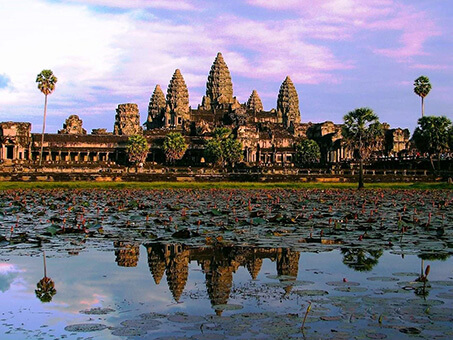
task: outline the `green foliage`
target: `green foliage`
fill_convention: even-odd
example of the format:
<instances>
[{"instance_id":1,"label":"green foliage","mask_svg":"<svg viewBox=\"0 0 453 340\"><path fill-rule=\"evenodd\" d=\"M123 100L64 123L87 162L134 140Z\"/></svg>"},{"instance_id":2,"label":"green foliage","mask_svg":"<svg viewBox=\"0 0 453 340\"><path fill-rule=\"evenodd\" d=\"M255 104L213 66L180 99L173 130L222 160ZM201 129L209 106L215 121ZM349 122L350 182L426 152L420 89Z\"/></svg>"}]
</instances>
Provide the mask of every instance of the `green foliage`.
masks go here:
<instances>
[{"instance_id":1,"label":"green foliage","mask_svg":"<svg viewBox=\"0 0 453 340\"><path fill-rule=\"evenodd\" d=\"M38 89L46 96L50 94L55 90L55 86L58 80L51 70L43 70L42 72L37 75L36 81L38 84Z\"/></svg>"},{"instance_id":2,"label":"green foliage","mask_svg":"<svg viewBox=\"0 0 453 340\"><path fill-rule=\"evenodd\" d=\"M414 82L414 93L423 98L427 96L429 93L432 87L429 78L426 76L419 76Z\"/></svg>"},{"instance_id":3,"label":"green foliage","mask_svg":"<svg viewBox=\"0 0 453 340\"><path fill-rule=\"evenodd\" d=\"M136 165L140 163L144 163L146 159L149 150L149 146L145 137L141 135L134 135L129 137L127 144L126 151L127 149L128 158L130 162Z\"/></svg>"},{"instance_id":4,"label":"green foliage","mask_svg":"<svg viewBox=\"0 0 453 340\"><path fill-rule=\"evenodd\" d=\"M173 163L176 159L177 160L181 159L184 155L188 147L188 145L185 140L181 133L177 132L172 132L166 135L163 145L164 152L167 162Z\"/></svg>"},{"instance_id":5,"label":"green foliage","mask_svg":"<svg viewBox=\"0 0 453 340\"><path fill-rule=\"evenodd\" d=\"M378 264L379 258L382 256L383 252L382 250L377 250L358 248L342 248L341 252L343 255L343 263L356 271L366 272L372 270L374 266Z\"/></svg>"},{"instance_id":6,"label":"green foliage","mask_svg":"<svg viewBox=\"0 0 453 340\"><path fill-rule=\"evenodd\" d=\"M51 302L51 301L53 297L57 292L53 280L47 277L43 277L37 284L37 288L35 290L36 297L42 302L45 303Z\"/></svg>"},{"instance_id":7,"label":"green foliage","mask_svg":"<svg viewBox=\"0 0 453 340\"><path fill-rule=\"evenodd\" d=\"M360 164L358 188L360 189L364 187L363 180L363 159L368 158L372 151L381 149L384 141L384 131L383 124L379 123L378 116L369 108L365 107L363 108L358 108L344 116L344 124L342 130L342 134L346 145L355 150Z\"/></svg>"},{"instance_id":8,"label":"green foliage","mask_svg":"<svg viewBox=\"0 0 453 340\"><path fill-rule=\"evenodd\" d=\"M109 190L132 189L142 190L145 189L151 190L158 189L255 189L270 189L274 188L287 189L351 189L357 185L353 183L334 183L304 182L270 182L266 183L256 182L158 182L108 182L86 181L74 181L72 182L0 182L0 191L9 190L43 190L66 189L75 190L86 189ZM377 183L370 183L367 185L369 189L384 189L388 190L392 189L431 190L452 190L452 185L446 182L433 182L429 183L423 182L418 182L414 183L408 182L400 183L396 182L386 183L379 182Z\"/></svg>"},{"instance_id":9,"label":"green foliage","mask_svg":"<svg viewBox=\"0 0 453 340\"><path fill-rule=\"evenodd\" d=\"M450 151L453 150L453 125L452 125L449 130L448 132L449 138L449 147Z\"/></svg>"},{"instance_id":10,"label":"green foliage","mask_svg":"<svg viewBox=\"0 0 453 340\"><path fill-rule=\"evenodd\" d=\"M37 76L36 81L38 84L38 88L45 96L44 112L43 119L43 125L41 137L41 146L39 160L39 165L42 165L43 152L44 136L46 122L47 102L47 96L51 94L55 90L55 86L57 82L57 78L51 70L44 70L39 74Z\"/></svg>"},{"instance_id":11,"label":"green foliage","mask_svg":"<svg viewBox=\"0 0 453 340\"><path fill-rule=\"evenodd\" d=\"M296 153L296 158L295 160L297 164L305 164L319 162L321 155L320 148L318 144L313 140L307 139L303 139L295 145Z\"/></svg>"},{"instance_id":12,"label":"green foliage","mask_svg":"<svg viewBox=\"0 0 453 340\"><path fill-rule=\"evenodd\" d=\"M446 116L426 116L418 119L418 126L414 132L413 138L417 148L421 152L427 152L430 156L448 151L451 147L453 130L452 122Z\"/></svg>"},{"instance_id":13,"label":"green foliage","mask_svg":"<svg viewBox=\"0 0 453 340\"><path fill-rule=\"evenodd\" d=\"M358 151L359 159L367 158L371 152L380 148L381 148L384 140L384 132L382 124L379 122L378 117L370 108L365 107L363 108L358 108L344 116L344 124L342 130L342 134L347 145Z\"/></svg>"},{"instance_id":14,"label":"green foliage","mask_svg":"<svg viewBox=\"0 0 453 340\"><path fill-rule=\"evenodd\" d=\"M213 138L207 142L205 149L205 156L209 161L219 165L226 163L230 164L234 164L241 161L243 156L242 145L239 141L235 139L230 129L226 128L216 128L213 133Z\"/></svg>"}]
</instances>

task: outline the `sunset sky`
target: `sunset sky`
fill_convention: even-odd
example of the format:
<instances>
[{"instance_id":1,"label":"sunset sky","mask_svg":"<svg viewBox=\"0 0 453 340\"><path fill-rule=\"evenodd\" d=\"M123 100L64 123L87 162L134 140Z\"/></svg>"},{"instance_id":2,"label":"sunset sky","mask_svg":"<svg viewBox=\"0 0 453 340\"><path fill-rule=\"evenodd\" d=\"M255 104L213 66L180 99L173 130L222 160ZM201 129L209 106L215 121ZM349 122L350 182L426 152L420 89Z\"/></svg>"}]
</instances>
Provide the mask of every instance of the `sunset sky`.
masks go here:
<instances>
[{"instance_id":1,"label":"sunset sky","mask_svg":"<svg viewBox=\"0 0 453 340\"><path fill-rule=\"evenodd\" d=\"M195 108L201 103L209 70L217 52L221 51L232 75L235 95L240 102L246 102L253 89L257 90L267 111L275 107L280 85L288 74L298 90L302 122L320 122L328 120L341 124L343 115L358 107L369 106L377 113L381 121L396 127L410 128L412 132L420 115L420 98L413 93L413 81L420 75L429 76L433 87L426 100L426 115L445 115L453 120L453 0L235 0L224 1L176 0L0 0L0 121L30 121L34 132L41 131L44 97L36 87L36 75L43 69L51 69L58 78L56 90L49 98L47 132L57 132L70 114L78 114L88 132L99 127L113 131L115 109L119 103L135 102L139 105L142 123L146 120L149 99L156 84L160 84L165 92L174 70L180 68L188 86L191 106Z\"/></svg>"}]
</instances>

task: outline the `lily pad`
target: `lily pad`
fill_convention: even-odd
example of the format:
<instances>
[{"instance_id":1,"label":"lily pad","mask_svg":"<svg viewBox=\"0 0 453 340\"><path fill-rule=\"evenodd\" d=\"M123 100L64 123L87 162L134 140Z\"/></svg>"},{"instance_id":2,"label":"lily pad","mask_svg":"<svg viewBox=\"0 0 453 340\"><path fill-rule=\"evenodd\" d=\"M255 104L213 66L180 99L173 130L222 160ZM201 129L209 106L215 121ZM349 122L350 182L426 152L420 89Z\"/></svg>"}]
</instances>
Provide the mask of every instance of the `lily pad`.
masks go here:
<instances>
[{"instance_id":1,"label":"lily pad","mask_svg":"<svg viewBox=\"0 0 453 340\"><path fill-rule=\"evenodd\" d=\"M176 314L168 316L167 319L170 321L180 323L192 323L201 322L205 320L203 317L199 316L190 315L180 313L182 314Z\"/></svg>"},{"instance_id":2,"label":"lily pad","mask_svg":"<svg viewBox=\"0 0 453 340\"><path fill-rule=\"evenodd\" d=\"M334 288L334 290L342 292L359 293L366 292L368 289L364 287L346 286L342 286L344 287L338 287Z\"/></svg>"},{"instance_id":3,"label":"lily pad","mask_svg":"<svg viewBox=\"0 0 453 340\"><path fill-rule=\"evenodd\" d=\"M394 277L378 276L371 276L373 277L368 277L367 280L372 281L390 282L395 281L399 281L399 279Z\"/></svg>"},{"instance_id":4,"label":"lily pad","mask_svg":"<svg viewBox=\"0 0 453 340\"><path fill-rule=\"evenodd\" d=\"M91 332L100 331L106 329L107 327L106 325L97 323L82 323L80 324L75 324L66 326L64 329L69 332Z\"/></svg>"},{"instance_id":5,"label":"lily pad","mask_svg":"<svg viewBox=\"0 0 453 340\"><path fill-rule=\"evenodd\" d=\"M103 315L111 313L116 311L114 309L108 308L95 307L95 308L88 309L84 310L81 310L79 313L90 315Z\"/></svg>"},{"instance_id":6,"label":"lily pad","mask_svg":"<svg viewBox=\"0 0 453 340\"><path fill-rule=\"evenodd\" d=\"M330 294L327 291L323 290L296 290L292 292L300 296L322 296Z\"/></svg>"}]
</instances>

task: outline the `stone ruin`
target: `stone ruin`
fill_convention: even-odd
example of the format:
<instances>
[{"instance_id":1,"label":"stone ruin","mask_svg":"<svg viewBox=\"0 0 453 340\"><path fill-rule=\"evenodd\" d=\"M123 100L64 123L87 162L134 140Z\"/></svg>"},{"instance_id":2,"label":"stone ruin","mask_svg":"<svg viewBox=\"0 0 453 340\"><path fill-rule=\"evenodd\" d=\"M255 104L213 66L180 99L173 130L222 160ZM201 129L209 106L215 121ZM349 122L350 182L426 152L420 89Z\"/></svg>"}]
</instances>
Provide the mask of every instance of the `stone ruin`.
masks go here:
<instances>
[{"instance_id":1,"label":"stone ruin","mask_svg":"<svg viewBox=\"0 0 453 340\"><path fill-rule=\"evenodd\" d=\"M202 106L205 110L218 109L226 109L231 104L235 103L235 98L233 98L233 86L230 73L221 53L219 52L217 55L211 68L206 86L206 96L203 97Z\"/></svg>"},{"instance_id":2,"label":"stone ruin","mask_svg":"<svg viewBox=\"0 0 453 340\"><path fill-rule=\"evenodd\" d=\"M247 109L256 113L256 112L260 112L263 111L263 105L261 100L256 90L253 90L252 93L247 102Z\"/></svg>"},{"instance_id":3,"label":"stone ruin","mask_svg":"<svg viewBox=\"0 0 453 340\"><path fill-rule=\"evenodd\" d=\"M183 76L179 68L175 71L169 83L166 96L159 85L155 87L149 102L147 120L143 125L147 131L145 135L150 145L154 145L148 158L160 163L164 159L161 146L163 138L169 131L174 130L182 132L191 144L185 157L195 164L202 164L204 147L215 128L225 126L232 130L234 136L242 143L245 162L250 164L292 166L295 153L294 145L301 139L308 138L315 140L320 146L323 162L338 162L352 158L352 152L342 140L341 125L327 122L317 124L301 123L298 94L294 85L289 76L281 84L277 100L277 108L266 112L257 91L253 90L246 103L240 104L234 95L230 72L221 53L218 53L211 67L206 84L206 93L197 109L192 109L189 105L189 92ZM125 136L143 133L137 104L128 103L117 105L113 134L105 129L93 129L91 135L83 138L77 135L86 135L79 117L71 114L57 135L49 135L44 144L43 158L48 162L58 161L62 157L68 161L106 161L125 162ZM19 129L20 125L11 122L1 125L2 140L0 151L0 160L37 160L40 152L40 134L30 134L30 128ZM377 147L379 152L396 154L409 148L409 132L406 130L386 128L385 145ZM66 135L76 135L73 139Z\"/></svg>"},{"instance_id":4,"label":"stone ruin","mask_svg":"<svg viewBox=\"0 0 453 340\"><path fill-rule=\"evenodd\" d=\"M77 116L79 115L70 115L66 120L64 124L63 125L63 129L59 130L57 134L72 134L83 135L87 134L87 131L82 127L83 121Z\"/></svg>"},{"instance_id":5,"label":"stone ruin","mask_svg":"<svg viewBox=\"0 0 453 340\"><path fill-rule=\"evenodd\" d=\"M179 69L176 69L170 82L167 91L166 105L165 118L164 126L171 127L182 126L185 121L189 121L190 119L189 95L187 86L183 77Z\"/></svg>"},{"instance_id":6,"label":"stone ruin","mask_svg":"<svg viewBox=\"0 0 453 340\"><path fill-rule=\"evenodd\" d=\"M278 123L282 123L287 128L293 125L300 124L300 118L299 101L297 92L293 83L288 75L280 87L277 103L277 107Z\"/></svg>"},{"instance_id":7,"label":"stone ruin","mask_svg":"<svg viewBox=\"0 0 453 340\"><path fill-rule=\"evenodd\" d=\"M159 84L157 84L151 97L148 108L148 116L147 120L144 125L148 130L150 129L162 127L164 125L166 105L166 99L164 94Z\"/></svg>"},{"instance_id":8,"label":"stone ruin","mask_svg":"<svg viewBox=\"0 0 453 340\"><path fill-rule=\"evenodd\" d=\"M114 135L131 135L142 134L143 130L140 123L140 116L139 112L138 105L133 103L127 103L125 104L119 104L116 110L117 113L115 117L114 130Z\"/></svg>"}]
</instances>

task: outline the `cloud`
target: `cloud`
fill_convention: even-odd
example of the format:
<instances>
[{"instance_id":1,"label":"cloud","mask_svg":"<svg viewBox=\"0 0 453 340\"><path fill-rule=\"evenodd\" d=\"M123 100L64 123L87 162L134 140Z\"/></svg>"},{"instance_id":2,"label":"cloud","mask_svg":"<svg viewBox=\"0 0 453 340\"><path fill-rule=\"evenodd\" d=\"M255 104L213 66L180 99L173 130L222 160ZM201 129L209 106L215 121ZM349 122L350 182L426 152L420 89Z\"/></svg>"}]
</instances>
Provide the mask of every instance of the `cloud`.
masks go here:
<instances>
[{"instance_id":1,"label":"cloud","mask_svg":"<svg viewBox=\"0 0 453 340\"><path fill-rule=\"evenodd\" d=\"M11 286L15 279L21 271L14 265L6 263L0 263L0 292L5 292L9 290Z\"/></svg>"},{"instance_id":2,"label":"cloud","mask_svg":"<svg viewBox=\"0 0 453 340\"><path fill-rule=\"evenodd\" d=\"M126 9L136 9L151 8L171 10L190 11L196 10L198 8L189 0L124 0L68 0L65 2L71 2L80 3L88 5L104 6L106 7Z\"/></svg>"},{"instance_id":3,"label":"cloud","mask_svg":"<svg viewBox=\"0 0 453 340\"><path fill-rule=\"evenodd\" d=\"M223 39L225 45L234 48L246 49L252 57L246 58L238 53L229 52L225 53L226 61L231 60L229 67L237 74L247 77L262 79L282 81L289 74L295 82L313 84L325 82L335 82L335 77L330 71L352 68L352 63L348 61L340 61L329 48L321 45L307 42L307 29L296 20L292 20L280 22L260 22L238 17L225 17L212 24L223 29L216 32L216 36Z\"/></svg>"},{"instance_id":4,"label":"cloud","mask_svg":"<svg viewBox=\"0 0 453 340\"><path fill-rule=\"evenodd\" d=\"M445 65L433 64L414 64L410 66L410 67L414 69L431 70L445 70L449 68Z\"/></svg>"},{"instance_id":5,"label":"cloud","mask_svg":"<svg viewBox=\"0 0 453 340\"><path fill-rule=\"evenodd\" d=\"M372 48L372 52L400 61L409 61L412 57L426 54L424 47L425 42L430 38L440 34L435 23L426 12L414 9L411 5L406 5L394 0L320 0L315 2L307 0L296 1L262 0L248 0L249 4L273 10L292 10L310 26L321 27L321 33L316 36L322 39L342 39L356 37L365 32L375 31L384 32L397 32L399 44L397 47ZM387 37L382 37L381 41L391 40Z\"/></svg>"}]
</instances>

